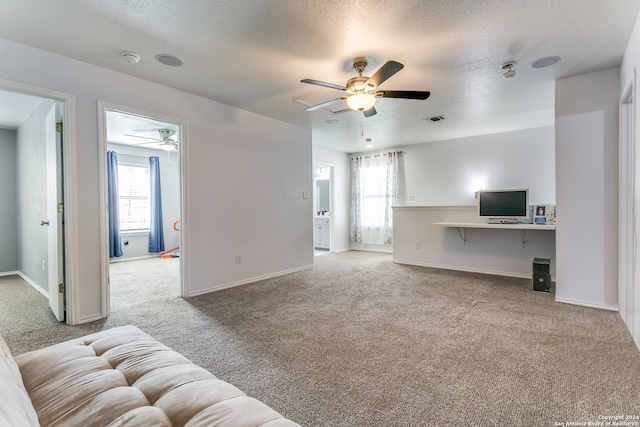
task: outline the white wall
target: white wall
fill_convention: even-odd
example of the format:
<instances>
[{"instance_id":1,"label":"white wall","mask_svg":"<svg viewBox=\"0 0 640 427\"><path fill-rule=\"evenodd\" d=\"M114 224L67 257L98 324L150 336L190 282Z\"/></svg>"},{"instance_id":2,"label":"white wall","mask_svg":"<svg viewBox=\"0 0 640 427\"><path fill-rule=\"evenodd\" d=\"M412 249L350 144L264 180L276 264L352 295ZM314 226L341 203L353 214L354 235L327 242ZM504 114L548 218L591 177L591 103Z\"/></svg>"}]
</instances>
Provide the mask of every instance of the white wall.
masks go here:
<instances>
[{"instance_id":1,"label":"white wall","mask_svg":"<svg viewBox=\"0 0 640 427\"><path fill-rule=\"evenodd\" d=\"M0 273L5 272L15 272L19 270L18 255L18 241L17 230L18 226L17 209L17 189L16 150L16 142L17 138L15 130L0 129L0 201L0 218L2 218L3 225L0 229Z\"/></svg>"},{"instance_id":2,"label":"white wall","mask_svg":"<svg viewBox=\"0 0 640 427\"><path fill-rule=\"evenodd\" d=\"M614 310L618 308L617 268L618 262L617 234L618 230L618 104L620 91L619 68L601 71L558 80L556 84L556 148L557 218L558 226L556 234L557 270L556 297L558 301Z\"/></svg>"},{"instance_id":3,"label":"white wall","mask_svg":"<svg viewBox=\"0 0 640 427\"><path fill-rule=\"evenodd\" d=\"M102 317L101 261L103 256L101 241L97 102L101 100L187 121L186 138L184 145L186 200L183 230L185 234L184 267L189 294L197 294L307 267L313 264L312 235L312 199L302 199L303 192L311 192L311 135L310 131L177 90L6 40L0 40L0 55L12 59L0 66L0 78L74 95L76 119L75 133L77 165L77 208L78 256L77 262L78 313L71 313L72 321L82 323ZM242 256L242 264L235 263L237 253Z\"/></svg>"},{"instance_id":4,"label":"white wall","mask_svg":"<svg viewBox=\"0 0 640 427\"><path fill-rule=\"evenodd\" d=\"M129 162L136 163L143 163L148 166L150 162L146 159L128 158L126 154L147 158L151 156L157 156L160 160L160 175L162 195L163 230L166 251L180 246L180 233L173 230L173 221L180 219L180 160L178 152L171 152L171 161L168 162L167 152L140 147L108 143L106 148L121 155L118 159L120 164ZM111 258L111 262L154 256L158 253L149 253L149 233L148 233L122 234L122 245L123 257ZM177 224L179 230L182 224Z\"/></svg>"},{"instance_id":5,"label":"white wall","mask_svg":"<svg viewBox=\"0 0 640 427\"><path fill-rule=\"evenodd\" d=\"M333 194L332 233L333 251L337 252L349 250L350 208L350 156L344 153L316 146L313 146L313 161L332 165L334 169L333 182Z\"/></svg>"},{"instance_id":6,"label":"white wall","mask_svg":"<svg viewBox=\"0 0 640 427\"><path fill-rule=\"evenodd\" d=\"M406 185L406 199L401 201L401 205L418 206L443 206L472 205L476 203L474 192L480 189L530 188L530 204L555 204L555 175L554 132L553 127L544 127L517 131L434 142L403 147Z\"/></svg>"},{"instance_id":7,"label":"white wall","mask_svg":"<svg viewBox=\"0 0 640 427\"><path fill-rule=\"evenodd\" d=\"M555 204L555 163L553 126L518 131L456 139L403 147L406 190L400 204L406 207L394 209L394 238L393 245L394 261L411 264L531 278L532 262L535 257L552 259L552 274L555 267L555 248L553 232L526 232L526 242L523 248L518 230L467 230L468 240L465 245L456 230L430 226L434 222L477 222L475 191L479 189L501 189L528 188L530 192L530 204ZM419 240L421 248L415 249Z\"/></svg>"},{"instance_id":8,"label":"white wall","mask_svg":"<svg viewBox=\"0 0 640 427\"><path fill-rule=\"evenodd\" d=\"M637 276L626 277L621 281L620 314L628 327L638 347L640 348L640 280ZM620 80L620 92L622 95L636 78L637 70L640 66L640 15L639 15L624 57L621 65ZM640 202L637 192L640 187L640 169L638 133L632 128L632 136L635 149L635 158L631 161L635 166L635 177L636 195L631 194L630 200L635 199L636 209ZM636 129L640 124L640 108L638 108L638 84L636 80L633 93L634 119ZM632 261L631 271L640 271L640 253L623 254L619 255ZM625 222L633 228L634 222L636 230L624 229L628 236L632 235L635 241L638 234L637 229L640 225L640 214L636 213L631 222ZM622 160L628 160L625 156Z\"/></svg>"}]
</instances>

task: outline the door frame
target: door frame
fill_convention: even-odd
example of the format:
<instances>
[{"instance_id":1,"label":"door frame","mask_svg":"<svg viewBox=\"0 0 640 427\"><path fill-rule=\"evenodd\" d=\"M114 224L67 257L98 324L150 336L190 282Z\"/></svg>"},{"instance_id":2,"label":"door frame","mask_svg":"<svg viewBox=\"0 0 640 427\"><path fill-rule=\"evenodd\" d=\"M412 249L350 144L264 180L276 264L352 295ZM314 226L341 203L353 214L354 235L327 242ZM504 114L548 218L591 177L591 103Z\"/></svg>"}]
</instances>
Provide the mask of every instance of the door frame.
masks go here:
<instances>
[{"instance_id":1,"label":"door frame","mask_svg":"<svg viewBox=\"0 0 640 427\"><path fill-rule=\"evenodd\" d=\"M98 139L99 159L100 222L100 240L101 254L100 259L101 281L101 314L103 318L108 317L110 305L109 258L107 175L106 165L107 161L106 110L144 117L163 122L174 124L180 126L180 134L178 134L180 159L180 201L181 205L180 214L180 256L179 260L180 268L180 296L182 297L190 295L190 291L188 271L185 266L188 255L185 243L189 225L182 220L186 217L186 174L187 132L187 122L181 119L122 105L98 100L98 125L99 135Z\"/></svg>"},{"instance_id":2,"label":"door frame","mask_svg":"<svg viewBox=\"0 0 640 427\"><path fill-rule=\"evenodd\" d=\"M313 242L313 248L315 253L315 220L317 207L315 202L317 197L316 190L316 181L315 170L316 166L327 167L329 171L329 199L330 209L329 222L330 226L329 245L329 253L334 252L334 231L335 227L334 222L335 211L334 194L334 164L317 161L312 161L313 173L313 189L312 193L313 199L314 237Z\"/></svg>"},{"instance_id":3,"label":"door frame","mask_svg":"<svg viewBox=\"0 0 640 427\"><path fill-rule=\"evenodd\" d=\"M640 306L640 289L638 279L638 264L639 260L637 227L640 216L639 209L638 189L640 152L637 148L636 129L636 70L634 69L630 82L626 86L620 99L619 112L620 128L619 135L619 239L618 270L619 312L636 343L640 348L640 317L638 313Z\"/></svg>"},{"instance_id":4,"label":"door frame","mask_svg":"<svg viewBox=\"0 0 640 427\"><path fill-rule=\"evenodd\" d=\"M8 80L0 79L0 89L30 95L55 101L61 104L62 115L64 119L62 138L62 162L64 166L62 173L62 178L64 187L63 198L65 223L64 232L64 247L58 250L58 258L65 260L62 264L63 274L65 278L64 289L66 304L65 323L71 325L79 324L79 297L77 284L79 275L78 249L77 196L76 126L76 104L74 95L56 91L49 89ZM61 248L61 241L56 245Z\"/></svg>"}]
</instances>

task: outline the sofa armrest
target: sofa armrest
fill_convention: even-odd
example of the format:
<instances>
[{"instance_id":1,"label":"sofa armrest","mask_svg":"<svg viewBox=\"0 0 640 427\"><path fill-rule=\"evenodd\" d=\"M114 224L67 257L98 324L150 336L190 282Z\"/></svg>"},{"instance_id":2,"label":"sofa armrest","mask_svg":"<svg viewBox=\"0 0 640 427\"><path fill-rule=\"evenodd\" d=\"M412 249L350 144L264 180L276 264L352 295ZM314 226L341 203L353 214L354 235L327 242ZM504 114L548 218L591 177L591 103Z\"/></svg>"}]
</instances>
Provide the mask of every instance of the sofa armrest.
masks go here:
<instances>
[{"instance_id":1,"label":"sofa armrest","mask_svg":"<svg viewBox=\"0 0 640 427\"><path fill-rule=\"evenodd\" d=\"M30 399L25 389L19 369L4 339L0 335L0 426L39 426L37 415L33 407Z\"/></svg>"}]
</instances>

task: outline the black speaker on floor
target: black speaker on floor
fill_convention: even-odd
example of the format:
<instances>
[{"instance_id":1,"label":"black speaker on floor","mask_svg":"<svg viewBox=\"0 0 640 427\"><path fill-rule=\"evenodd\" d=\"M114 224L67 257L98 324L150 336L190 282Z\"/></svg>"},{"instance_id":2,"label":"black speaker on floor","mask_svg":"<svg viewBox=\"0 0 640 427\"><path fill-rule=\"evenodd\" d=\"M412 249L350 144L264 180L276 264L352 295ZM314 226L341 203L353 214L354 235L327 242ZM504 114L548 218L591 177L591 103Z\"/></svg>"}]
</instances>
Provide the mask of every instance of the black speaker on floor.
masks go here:
<instances>
[{"instance_id":1,"label":"black speaker on floor","mask_svg":"<svg viewBox=\"0 0 640 427\"><path fill-rule=\"evenodd\" d=\"M534 291L543 292L549 292L550 290L550 275L543 275L535 274L537 275L533 275L533 289Z\"/></svg>"},{"instance_id":2,"label":"black speaker on floor","mask_svg":"<svg viewBox=\"0 0 640 427\"><path fill-rule=\"evenodd\" d=\"M549 292L551 287L550 270L550 259L542 258L534 258L533 263L533 290L541 292Z\"/></svg>"}]
</instances>

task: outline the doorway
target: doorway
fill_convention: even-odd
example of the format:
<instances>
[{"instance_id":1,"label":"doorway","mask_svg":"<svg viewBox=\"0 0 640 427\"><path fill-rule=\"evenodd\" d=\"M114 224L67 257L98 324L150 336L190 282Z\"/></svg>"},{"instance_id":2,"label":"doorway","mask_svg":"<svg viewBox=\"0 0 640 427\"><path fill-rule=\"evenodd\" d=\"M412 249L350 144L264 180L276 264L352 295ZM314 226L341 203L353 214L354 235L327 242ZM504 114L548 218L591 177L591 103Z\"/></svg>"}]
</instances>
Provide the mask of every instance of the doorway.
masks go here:
<instances>
[{"instance_id":1,"label":"doorway","mask_svg":"<svg viewBox=\"0 0 640 427\"><path fill-rule=\"evenodd\" d=\"M183 124L178 120L159 116L103 103L101 109L104 120L104 130L100 148L107 165L101 180L106 183L105 201L106 211L105 232L108 249L105 254L106 285L103 308L106 317L108 312L159 299L179 297L184 295L182 275L182 164L182 147L184 143Z\"/></svg>"},{"instance_id":2,"label":"doorway","mask_svg":"<svg viewBox=\"0 0 640 427\"><path fill-rule=\"evenodd\" d=\"M0 182L0 193L3 203L0 209L4 224L0 240L0 276L14 277L29 285L46 297L53 317L60 322L72 323L72 317L67 314L66 299L69 290L66 283L66 253L65 242L67 225L65 207L68 207L68 169L74 169L73 163L65 166L69 140L64 132L71 113L67 105L74 100L69 96L39 89L7 83L0 86L0 143L3 152L2 163L3 178Z\"/></svg>"},{"instance_id":3,"label":"doorway","mask_svg":"<svg viewBox=\"0 0 640 427\"><path fill-rule=\"evenodd\" d=\"M314 172L313 202L314 222L314 254L317 256L326 254L332 252L333 220L333 165L317 162L313 164Z\"/></svg>"}]
</instances>

